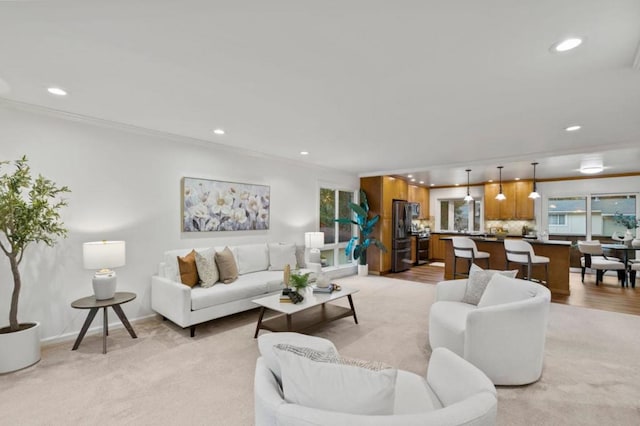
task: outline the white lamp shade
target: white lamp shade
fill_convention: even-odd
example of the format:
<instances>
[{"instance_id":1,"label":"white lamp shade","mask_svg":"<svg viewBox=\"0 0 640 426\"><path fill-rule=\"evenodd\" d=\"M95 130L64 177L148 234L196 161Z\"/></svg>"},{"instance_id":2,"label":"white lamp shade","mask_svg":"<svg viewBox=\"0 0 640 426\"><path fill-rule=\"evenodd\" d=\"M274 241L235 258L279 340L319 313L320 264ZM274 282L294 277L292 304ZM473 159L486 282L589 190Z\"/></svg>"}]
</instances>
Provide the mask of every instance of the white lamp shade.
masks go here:
<instances>
[{"instance_id":1,"label":"white lamp shade","mask_svg":"<svg viewBox=\"0 0 640 426\"><path fill-rule=\"evenodd\" d=\"M85 269L106 269L118 267L125 265L125 241L98 241L96 242L88 242L83 244L83 261Z\"/></svg>"},{"instance_id":2,"label":"white lamp shade","mask_svg":"<svg viewBox=\"0 0 640 426\"><path fill-rule=\"evenodd\" d=\"M316 249L324 247L324 232L306 232L305 235L305 245L307 248Z\"/></svg>"}]
</instances>

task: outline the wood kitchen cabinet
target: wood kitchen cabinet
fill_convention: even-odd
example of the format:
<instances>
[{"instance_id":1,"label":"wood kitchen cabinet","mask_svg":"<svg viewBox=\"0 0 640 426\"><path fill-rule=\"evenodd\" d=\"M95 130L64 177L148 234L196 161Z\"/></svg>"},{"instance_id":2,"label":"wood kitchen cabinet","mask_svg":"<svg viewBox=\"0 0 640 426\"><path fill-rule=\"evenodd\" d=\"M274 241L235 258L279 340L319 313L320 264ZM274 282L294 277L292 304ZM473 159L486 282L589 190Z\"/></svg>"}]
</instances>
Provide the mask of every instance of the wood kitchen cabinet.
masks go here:
<instances>
[{"instance_id":1,"label":"wood kitchen cabinet","mask_svg":"<svg viewBox=\"0 0 640 426\"><path fill-rule=\"evenodd\" d=\"M377 176L375 177L365 177L360 179L360 185L367 195L370 209L370 216L380 214L381 217L378 224L375 228L372 236L378 239L384 244L388 251L385 253L375 248L367 251L367 260L369 267L369 272L373 274L383 274L391 271L392 228L392 204L394 199L408 200L408 186L406 181L388 176Z\"/></svg>"},{"instance_id":2,"label":"wood kitchen cabinet","mask_svg":"<svg viewBox=\"0 0 640 426\"><path fill-rule=\"evenodd\" d=\"M528 220L532 220L535 218L533 201L527 197L534 187L532 181L516 181L512 182L502 182L503 192L507 199L501 201L494 199L499 192L499 184L495 183L485 184L484 192L485 220L509 220L513 219Z\"/></svg>"},{"instance_id":3,"label":"wood kitchen cabinet","mask_svg":"<svg viewBox=\"0 0 640 426\"><path fill-rule=\"evenodd\" d=\"M408 185L408 202L415 202L420 204L420 218L429 218L429 189L424 187L413 185Z\"/></svg>"}]
</instances>

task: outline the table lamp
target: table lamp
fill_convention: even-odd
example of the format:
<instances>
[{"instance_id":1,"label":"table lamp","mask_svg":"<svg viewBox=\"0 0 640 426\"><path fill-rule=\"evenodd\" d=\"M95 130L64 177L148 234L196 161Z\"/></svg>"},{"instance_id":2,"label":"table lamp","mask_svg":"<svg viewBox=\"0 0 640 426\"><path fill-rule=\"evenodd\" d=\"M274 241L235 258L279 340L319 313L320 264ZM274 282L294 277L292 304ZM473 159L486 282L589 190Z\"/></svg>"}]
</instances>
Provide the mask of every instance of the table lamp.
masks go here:
<instances>
[{"instance_id":1,"label":"table lamp","mask_svg":"<svg viewBox=\"0 0 640 426\"><path fill-rule=\"evenodd\" d=\"M320 248L324 247L324 232L305 232L305 246L310 249L309 252L309 262L314 263L321 264L321 259Z\"/></svg>"},{"instance_id":2,"label":"table lamp","mask_svg":"<svg viewBox=\"0 0 640 426\"><path fill-rule=\"evenodd\" d=\"M84 268L97 270L92 280L94 293L96 300L103 300L113 298L115 293L117 277L115 272L109 269L124 266L125 264L125 241L97 241L95 242L88 242L83 244L83 258Z\"/></svg>"}]
</instances>

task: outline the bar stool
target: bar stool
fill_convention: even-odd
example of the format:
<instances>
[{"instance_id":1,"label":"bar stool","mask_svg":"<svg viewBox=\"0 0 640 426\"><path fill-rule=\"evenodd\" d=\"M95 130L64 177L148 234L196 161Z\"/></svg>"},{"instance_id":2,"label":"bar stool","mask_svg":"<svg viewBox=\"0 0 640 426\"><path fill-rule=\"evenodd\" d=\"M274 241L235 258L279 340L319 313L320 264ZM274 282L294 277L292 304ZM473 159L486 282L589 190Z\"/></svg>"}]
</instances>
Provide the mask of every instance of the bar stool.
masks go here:
<instances>
[{"instance_id":1,"label":"bar stool","mask_svg":"<svg viewBox=\"0 0 640 426\"><path fill-rule=\"evenodd\" d=\"M478 251L477 247L474 241L467 237L452 237L454 253L453 272L453 278L455 279L457 275L461 276L468 277L471 266L475 261L477 259L484 259L486 262L486 268L489 268L489 263L490 253ZM460 258L467 259L469 268L466 274L457 272L457 259Z\"/></svg>"},{"instance_id":2,"label":"bar stool","mask_svg":"<svg viewBox=\"0 0 640 426\"><path fill-rule=\"evenodd\" d=\"M506 258L506 269L509 268L510 263L516 263L522 266L527 266L527 274L526 279L532 281L532 266L537 265L544 265L545 269L545 282L548 287L548 267L550 260L548 257L535 255L532 245L525 241L512 239L510 240L505 240L504 243Z\"/></svg>"}]
</instances>

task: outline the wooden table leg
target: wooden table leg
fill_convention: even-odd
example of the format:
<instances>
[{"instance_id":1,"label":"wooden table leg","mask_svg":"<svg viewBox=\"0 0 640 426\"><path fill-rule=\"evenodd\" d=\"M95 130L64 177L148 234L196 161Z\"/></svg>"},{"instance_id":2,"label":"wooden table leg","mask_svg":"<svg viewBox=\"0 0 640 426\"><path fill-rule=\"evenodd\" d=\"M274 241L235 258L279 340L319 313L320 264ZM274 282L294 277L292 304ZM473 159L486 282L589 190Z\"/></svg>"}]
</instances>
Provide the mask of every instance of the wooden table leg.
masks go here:
<instances>
[{"instance_id":1,"label":"wooden table leg","mask_svg":"<svg viewBox=\"0 0 640 426\"><path fill-rule=\"evenodd\" d=\"M78 336L76 340L72 349L73 350L77 350L87 331L90 325L95 317L97 312L99 308L91 308L83 325L79 335Z\"/></svg>"},{"instance_id":2,"label":"wooden table leg","mask_svg":"<svg viewBox=\"0 0 640 426\"><path fill-rule=\"evenodd\" d=\"M134 338L138 338L127 318L125 314L120 305L113 305L112 307L122 323L125 327L133 339Z\"/></svg>"},{"instance_id":3,"label":"wooden table leg","mask_svg":"<svg viewBox=\"0 0 640 426\"><path fill-rule=\"evenodd\" d=\"M257 338L265 311L265 307L263 306L262 305L260 312L257 324L256 329L254 336L254 338Z\"/></svg>"},{"instance_id":4,"label":"wooden table leg","mask_svg":"<svg viewBox=\"0 0 640 426\"><path fill-rule=\"evenodd\" d=\"M350 295L348 295L348 299L350 306L351 310L353 311L353 315L355 323L358 324L358 321L352 298L352 296Z\"/></svg>"},{"instance_id":5,"label":"wooden table leg","mask_svg":"<svg viewBox=\"0 0 640 426\"><path fill-rule=\"evenodd\" d=\"M286 317L287 331L292 331L292 318L291 314L286 314Z\"/></svg>"},{"instance_id":6,"label":"wooden table leg","mask_svg":"<svg viewBox=\"0 0 640 426\"><path fill-rule=\"evenodd\" d=\"M103 310L103 354L107 353L106 347L107 349L107 345L108 325L108 318L107 307L104 307Z\"/></svg>"}]
</instances>

